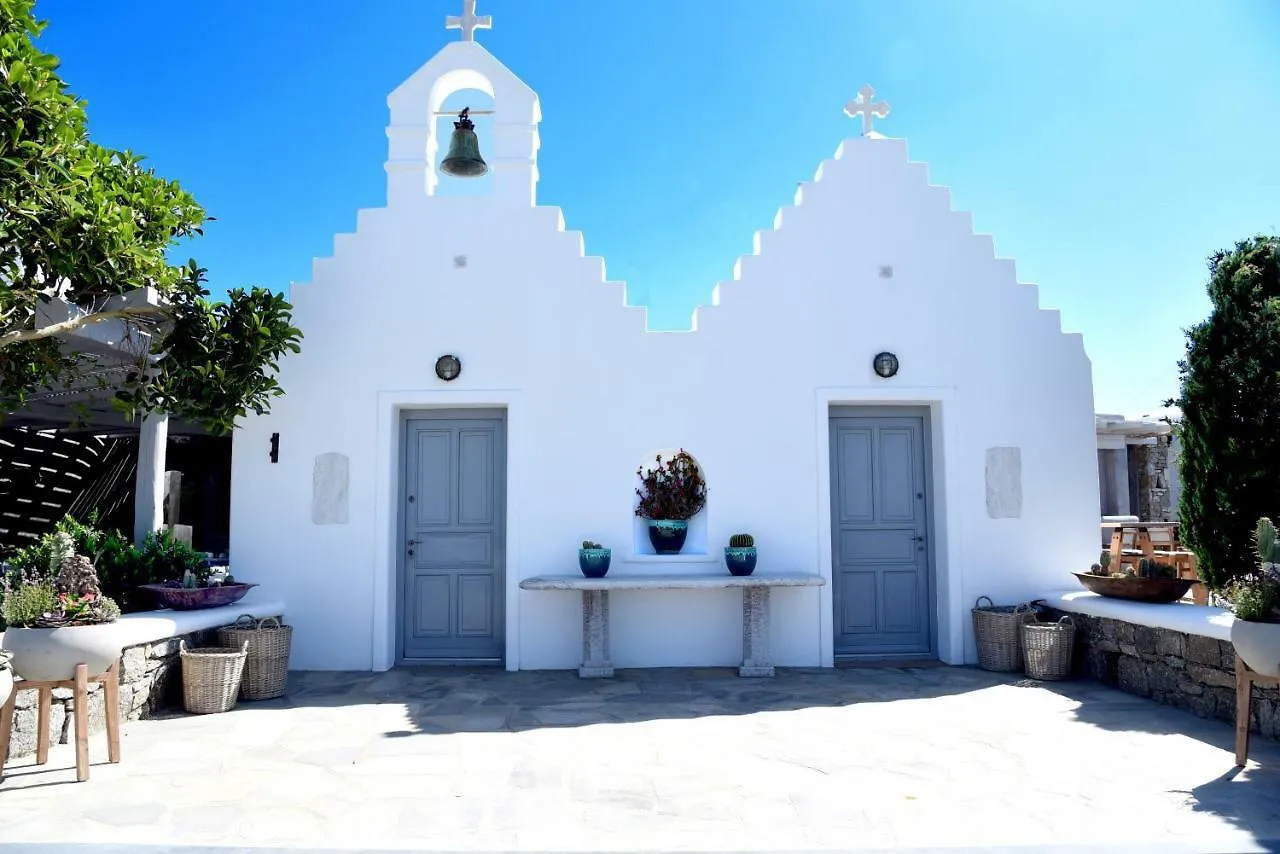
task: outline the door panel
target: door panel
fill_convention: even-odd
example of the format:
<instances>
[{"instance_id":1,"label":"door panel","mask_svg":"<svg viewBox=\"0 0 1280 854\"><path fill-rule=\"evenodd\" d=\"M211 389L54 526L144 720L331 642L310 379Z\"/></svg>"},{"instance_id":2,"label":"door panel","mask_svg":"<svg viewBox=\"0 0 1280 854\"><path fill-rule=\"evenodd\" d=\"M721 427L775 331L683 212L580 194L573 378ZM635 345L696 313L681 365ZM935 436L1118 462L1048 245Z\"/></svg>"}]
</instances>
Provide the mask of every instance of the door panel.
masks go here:
<instances>
[{"instance_id":1,"label":"door panel","mask_svg":"<svg viewBox=\"0 0 1280 854\"><path fill-rule=\"evenodd\" d=\"M835 654L840 655L888 655L923 656L934 655L933 604L925 462L925 416L833 416L830 423L831 445L833 595L835 611Z\"/></svg>"},{"instance_id":2,"label":"door panel","mask_svg":"<svg viewBox=\"0 0 1280 854\"><path fill-rule=\"evenodd\" d=\"M501 412L475 415L422 413L405 422L404 534L401 582L401 635L397 659L402 662L501 661L504 653L505 516L505 423Z\"/></svg>"}]
</instances>

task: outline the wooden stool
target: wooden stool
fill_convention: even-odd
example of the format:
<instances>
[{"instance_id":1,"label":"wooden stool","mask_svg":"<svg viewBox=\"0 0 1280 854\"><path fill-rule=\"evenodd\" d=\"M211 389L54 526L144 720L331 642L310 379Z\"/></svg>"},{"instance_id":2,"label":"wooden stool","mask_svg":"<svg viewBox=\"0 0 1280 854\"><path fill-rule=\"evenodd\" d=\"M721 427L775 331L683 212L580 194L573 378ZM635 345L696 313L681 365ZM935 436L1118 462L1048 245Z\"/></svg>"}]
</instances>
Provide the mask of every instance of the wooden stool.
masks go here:
<instances>
[{"instance_id":1,"label":"wooden stool","mask_svg":"<svg viewBox=\"0 0 1280 854\"><path fill-rule=\"evenodd\" d=\"M89 730L89 699L88 685L95 682L103 684L109 761L117 764L120 760L119 684L118 677L119 659L104 674L89 678L86 664L77 665L75 679L51 681L17 681L9 698L0 711L0 779L8 756L17 694L20 690L39 690L39 712L37 732L36 765L47 764L50 734L52 690L56 688L70 688L73 692L73 707L77 781L82 782L89 778L88 744Z\"/></svg>"},{"instance_id":2,"label":"wooden stool","mask_svg":"<svg viewBox=\"0 0 1280 854\"><path fill-rule=\"evenodd\" d=\"M1280 677L1262 675L1250 669L1237 654L1235 661L1237 690L1236 707L1236 766L1243 767L1247 763L1249 743L1249 719L1253 684L1274 685L1280 686Z\"/></svg>"}]
</instances>

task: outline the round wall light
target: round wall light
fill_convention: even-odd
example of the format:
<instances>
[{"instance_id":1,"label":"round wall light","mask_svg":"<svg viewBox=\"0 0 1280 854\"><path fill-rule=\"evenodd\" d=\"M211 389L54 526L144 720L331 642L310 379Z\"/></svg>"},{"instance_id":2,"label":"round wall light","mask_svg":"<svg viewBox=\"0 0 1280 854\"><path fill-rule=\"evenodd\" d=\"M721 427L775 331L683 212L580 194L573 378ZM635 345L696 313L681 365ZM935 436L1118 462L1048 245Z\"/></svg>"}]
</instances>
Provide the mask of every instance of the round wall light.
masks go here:
<instances>
[{"instance_id":1,"label":"round wall light","mask_svg":"<svg viewBox=\"0 0 1280 854\"><path fill-rule=\"evenodd\" d=\"M873 363L873 367L877 375L883 378L889 378L894 376L898 372L899 366L899 361L895 354L888 352L880 352L874 358Z\"/></svg>"},{"instance_id":2,"label":"round wall light","mask_svg":"<svg viewBox=\"0 0 1280 854\"><path fill-rule=\"evenodd\" d=\"M450 354L441 356L436 362L435 367L435 372L438 378L447 382L455 379L459 376L461 369L461 365L460 360L455 356Z\"/></svg>"}]
</instances>

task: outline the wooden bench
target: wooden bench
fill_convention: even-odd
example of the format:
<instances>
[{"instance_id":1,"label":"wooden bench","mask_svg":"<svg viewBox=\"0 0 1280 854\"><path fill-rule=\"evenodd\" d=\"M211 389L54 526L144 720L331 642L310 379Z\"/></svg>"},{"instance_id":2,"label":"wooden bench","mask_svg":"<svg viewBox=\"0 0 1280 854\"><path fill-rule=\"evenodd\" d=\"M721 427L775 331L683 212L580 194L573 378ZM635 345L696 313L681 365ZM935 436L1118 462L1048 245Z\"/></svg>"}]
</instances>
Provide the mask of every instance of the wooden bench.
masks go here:
<instances>
[{"instance_id":1,"label":"wooden bench","mask_svg":"<svg viewBox=\"0 0 1280 854\"><path fill-rule=\"evenodd\" d=\"M738 675L745 677L771 677L774 673L769 644L770 592L774 587L813 587L825 585L825 578L815 574L781 574L759 573L743 577L728 575L656 574L620 575L594 579L578 575L562 575L535 577L520 582L520 589L538 591L580 591L582 595L584 660L578 670L581 678L607 678L615 675L609 652L609 596L611 592L626 590L713 589L738 588L742 590L743 629L742 634L743 659Z\"/></svg>"},{"instance_id":2,"label":"wooden bench","mask_svg":"<svg viewBox=\"0 0 1280 854\"><path fill-rule=\"evenodd\" d=\"M1249 723L1251 708L1252 688L1254 684L1280 686L1280 677L1262 675L1250 669L1237 654L1235 661L1237 691L1236 704L1236 732L1235 751L1236 765L1243 768L1247 762L1250 736Z\"/></svg>"}]
</instances>

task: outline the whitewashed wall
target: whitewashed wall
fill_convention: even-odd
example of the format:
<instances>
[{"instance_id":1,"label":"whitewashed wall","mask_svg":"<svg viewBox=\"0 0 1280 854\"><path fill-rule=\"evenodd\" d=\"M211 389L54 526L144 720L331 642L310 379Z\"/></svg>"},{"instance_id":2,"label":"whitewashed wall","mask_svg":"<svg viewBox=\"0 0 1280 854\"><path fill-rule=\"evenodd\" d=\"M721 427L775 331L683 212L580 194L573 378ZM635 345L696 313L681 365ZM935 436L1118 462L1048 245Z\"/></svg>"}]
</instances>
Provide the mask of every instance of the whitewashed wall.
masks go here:
<instances>
[{"instance_id":1,"label":"whitewashed wall","mask_svg":"<svg viewBox=\"0 0 1280 854\"><path fill-rule=\"evenodd\" d=\"M697 317L694 333L646 333L644 310L624 307L624 285L606 280L603 260L584 256L582 234L565 230L560 209L532 206L539 113L536 96L476 43L449 45L391 97L389 207L359 211L356 233L336 236L333 256L315 261L311 283L292 288L296 320L306 334L303 353L284 362L281 380L287 392L268 416L249 418L235 437L231 546L234 571L284 597L296 628L293 667L383 670L394 656L398 412L405 407L495 405L508 409L507 665L509 669L574 668L580 659L580 604L574 594L519 591L519 580L537 574L576 572L576 546L587 537L614 548L613 573L654 571L655 559L635 557L634 487L636 466L659 449L684 447L705 466L710 492L701 557L685 555L663 568L723 573L719 550L736 530L755 533L762 570L830 573L827 408L836 403L922 402L932 407L940 656L949 663L976 661L968 613L979 594L1009 603L1063 585L1097 553L1098 484L1090 365L1078 335L1061 333L1058 312L1039 309L1036 287L1017 282L1012 261L995 259L991 237L973 234L970 215L952 211L947 189L929 185L924 164L910 162L905 141L872 137L846 140L786 207ZM739 593L728 591L618 594L612 603L614 665L731 665L740 659ZM454 90L478 85L493 92L497 127L483 149L495 170L494 195L482 198L432 196L433 167L448 141L432 141L430 114ZM832 662L832 604L830 583L824 588L775 592L772 638L776 664L814 667ZM985 469L989 447L1021 448L1021 517L989 518ZM344 524L314 524L312 486L315 457L335 452L349 459ZM873 354L888 349L902 360L899 376L883 381L870 370ZM434 377L433 362L446 352L462 358L462 375L447 385ZM279 463L267 459L272 432L280 432Z\"/></svg>"}]
</instances>

